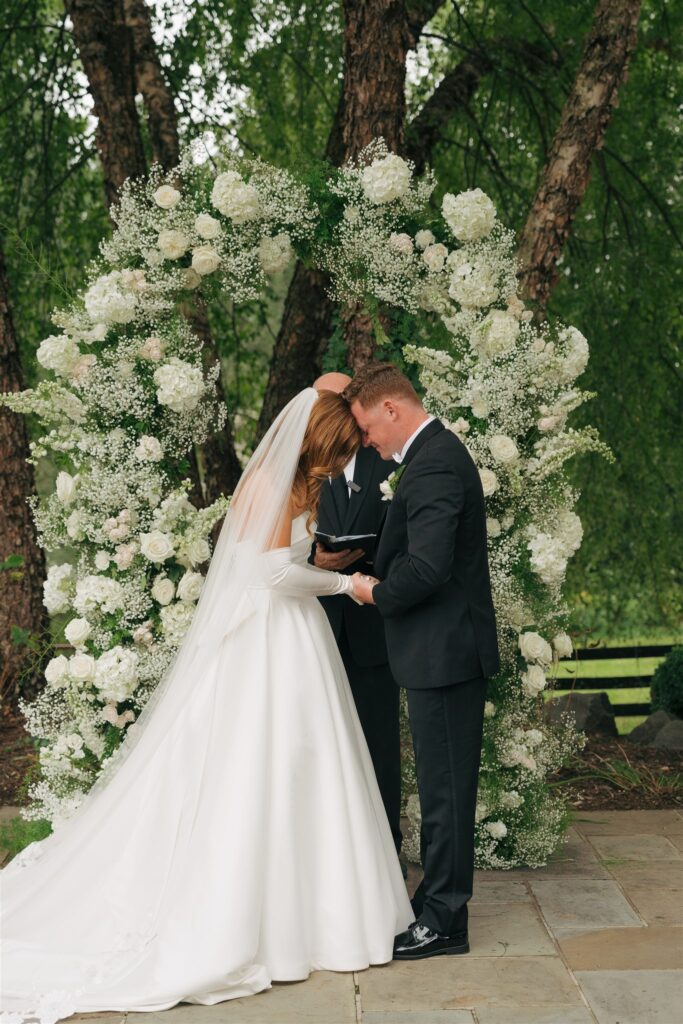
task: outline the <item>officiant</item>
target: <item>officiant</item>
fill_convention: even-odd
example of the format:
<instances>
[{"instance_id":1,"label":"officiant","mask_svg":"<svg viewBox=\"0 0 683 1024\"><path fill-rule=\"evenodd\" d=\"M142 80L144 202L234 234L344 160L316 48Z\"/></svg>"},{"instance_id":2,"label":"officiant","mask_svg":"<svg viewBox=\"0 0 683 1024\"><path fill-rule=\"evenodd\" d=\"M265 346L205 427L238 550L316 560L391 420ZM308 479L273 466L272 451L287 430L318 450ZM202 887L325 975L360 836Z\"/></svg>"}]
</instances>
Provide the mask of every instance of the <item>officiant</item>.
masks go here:
<instances>
[{"instance_id":1,"label":"officiant","mask_svg":"<svg viewBox=\"0 0 683 1024\"><path fill-rule=\"evenodd\" d=\"M383 620L374 606L360 606L353 601L321 597L320 601L330 621L349 680L359 717L366 739L397 851L401 848L400 812L401 790L399 714L400 691L389 669ZM323 485L317 517L317 531L334 536L378 534L388 504L382 501L380 485L396 468L396 463L382 459L373 447L361 447L342 474ZM321 542L315 541L309 561L319 567L334 571L373 573L373 565L363 550L351 548L342 552L327 551ZM342 391L351 380L346 374L328 373L317 379L313 386L318 390Z\"/></svg>"}]
</instances>

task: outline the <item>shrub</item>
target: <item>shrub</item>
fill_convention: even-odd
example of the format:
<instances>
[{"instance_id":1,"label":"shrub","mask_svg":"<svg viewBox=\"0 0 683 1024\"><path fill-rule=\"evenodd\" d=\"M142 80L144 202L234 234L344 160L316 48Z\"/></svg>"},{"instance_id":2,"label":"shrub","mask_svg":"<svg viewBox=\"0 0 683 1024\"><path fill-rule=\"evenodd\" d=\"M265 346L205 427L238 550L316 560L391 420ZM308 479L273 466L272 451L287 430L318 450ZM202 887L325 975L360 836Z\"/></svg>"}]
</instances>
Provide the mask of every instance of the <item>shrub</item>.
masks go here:
<instances>
[{"instance_id":1,"label":"shrub","mask_svg":"<svg viewBox=\"0 0 683 1024\"><path fill-rule=\"evenodd\" d=\"M653 710L662 709L683 718L683 647L678 647L673 649L664 661L659 665L654 674L651 689Z\"/></svg>"}]
</instances>

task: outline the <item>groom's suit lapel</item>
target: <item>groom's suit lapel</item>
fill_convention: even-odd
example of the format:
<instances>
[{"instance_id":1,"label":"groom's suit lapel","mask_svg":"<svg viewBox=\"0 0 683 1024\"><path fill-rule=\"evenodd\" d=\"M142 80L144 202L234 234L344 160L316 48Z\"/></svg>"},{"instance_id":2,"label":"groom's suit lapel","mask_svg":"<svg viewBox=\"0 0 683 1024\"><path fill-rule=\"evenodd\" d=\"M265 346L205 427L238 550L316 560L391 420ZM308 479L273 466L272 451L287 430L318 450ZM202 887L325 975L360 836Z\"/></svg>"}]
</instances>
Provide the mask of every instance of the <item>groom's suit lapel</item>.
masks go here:
<instances>
[{"instance_id":1,"label":"groom's suit lapel","mask_svg":"<svg viewBox=\"0 0 683 1024\"><path fill-rule=\"evenodd\" d=\"M417 436L411 444L402 461L399 465L407 468L409 464L428 441L445 429L443 424L440 420L436 419L428 424ZM405 469L398 481L397 488L400 484L406 470Z\"/></svg>"}]
</instances>

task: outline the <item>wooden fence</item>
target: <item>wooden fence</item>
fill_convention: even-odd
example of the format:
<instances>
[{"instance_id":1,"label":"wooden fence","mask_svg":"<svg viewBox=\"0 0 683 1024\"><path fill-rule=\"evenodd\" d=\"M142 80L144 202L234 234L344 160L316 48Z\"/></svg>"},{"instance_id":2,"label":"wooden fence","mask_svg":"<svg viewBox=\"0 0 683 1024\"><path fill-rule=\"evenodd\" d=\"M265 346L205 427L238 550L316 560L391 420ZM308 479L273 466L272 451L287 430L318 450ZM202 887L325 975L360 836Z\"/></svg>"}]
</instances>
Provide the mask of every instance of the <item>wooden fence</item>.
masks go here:
<instances>
[{"instance_id":1,"label":"wooden fence","mask_svg":"<svg viewBox=\"0 0 683 1024\"><path fill-rule=\"evenodd\" d=\"M578 664L589 662L622 659L631 660L666 656L672 649L672 645L646 645L623 647L578 649L573 659L561 661L560 665L576 669ZM616 689L635 689L645 687L650 687L653 670L637 676L581 677L564 676L556 679L553 692L563 692L575 690L600 690L606 692ZM651 712L651 701L613 704L616 717L647 715Z\"/></svg>"}]
</instances>

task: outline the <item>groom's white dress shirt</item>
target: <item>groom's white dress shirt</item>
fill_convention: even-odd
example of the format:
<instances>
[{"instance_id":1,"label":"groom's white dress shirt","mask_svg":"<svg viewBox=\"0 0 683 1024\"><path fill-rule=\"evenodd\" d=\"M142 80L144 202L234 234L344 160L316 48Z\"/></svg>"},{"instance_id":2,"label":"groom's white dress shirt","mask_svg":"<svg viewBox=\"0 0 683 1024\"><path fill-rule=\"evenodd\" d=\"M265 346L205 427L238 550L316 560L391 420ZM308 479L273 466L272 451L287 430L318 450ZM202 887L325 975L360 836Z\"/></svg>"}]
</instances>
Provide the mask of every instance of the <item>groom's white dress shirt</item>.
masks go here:
<instances>
[{"instance_id":1,"label":"groom's white dress shirt","mask_svg":"<svg viewBox=\"0 0 683 1024\"><path fill-rule=\"evenodd\" d=\"M400 453L393 453L392 457L396 462L401 463L403 460L411 444L421 431L431 422L436 418L431 414L409 437L404 444Z\"/></svg>"}]
</instances>

